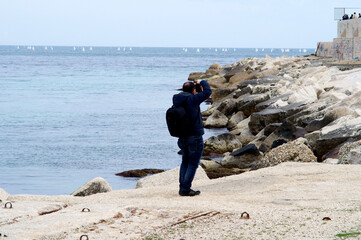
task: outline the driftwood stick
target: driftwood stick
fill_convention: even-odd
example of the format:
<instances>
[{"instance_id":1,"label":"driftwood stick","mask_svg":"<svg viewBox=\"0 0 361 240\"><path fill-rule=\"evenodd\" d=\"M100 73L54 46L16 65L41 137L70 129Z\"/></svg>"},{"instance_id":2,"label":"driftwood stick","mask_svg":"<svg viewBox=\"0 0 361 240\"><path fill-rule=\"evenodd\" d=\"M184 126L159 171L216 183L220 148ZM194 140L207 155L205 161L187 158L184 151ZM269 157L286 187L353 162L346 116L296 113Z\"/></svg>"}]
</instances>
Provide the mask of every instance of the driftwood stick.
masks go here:
<instances>
[{"instance_id":1,"label":"driftwood stick","mask_svg":"<svg viewBox=\"0 0 361 240\"><path fill-rule=\"evenodd\" d=\"M177 222L170 225L171 227L185 222L189 220L190 220L204 216L214 213L213 214L212 216L219 214L221 212L209 211L208 212L202 213L196 215L185 219Z\"/></svg>"}]
</instances>

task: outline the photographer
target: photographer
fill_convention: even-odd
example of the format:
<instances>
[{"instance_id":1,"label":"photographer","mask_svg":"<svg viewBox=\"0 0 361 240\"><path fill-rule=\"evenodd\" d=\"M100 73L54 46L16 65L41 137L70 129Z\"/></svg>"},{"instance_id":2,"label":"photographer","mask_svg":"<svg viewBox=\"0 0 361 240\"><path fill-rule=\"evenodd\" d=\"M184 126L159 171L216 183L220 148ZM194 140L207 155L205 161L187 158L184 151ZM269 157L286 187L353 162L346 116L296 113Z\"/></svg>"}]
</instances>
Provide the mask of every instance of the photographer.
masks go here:
<instances>
[{"instance_id":1,"label":"photographer","mask_svg":"<svg viewBox=\"0 0 361 240\"><path fill-rule=\"evenodd\" d=\"M178 106L183 104L190 117L192 124L189 130L188 136L178 138L178 145L182 151L182 162L180 168L180 174L179 178L180 186L179 195L184 196L192 196L199 195L201 191L195 191L191 189L192 182L199 164L203 151L204 145L202 136L204 133L203 123L200 108L200 104L209 98L212 92L208 83L204 80L197 80L195 83L191 82L187 82L183 84L182 92L173 96L173 105Z\"/></svg>"}]
</instances>

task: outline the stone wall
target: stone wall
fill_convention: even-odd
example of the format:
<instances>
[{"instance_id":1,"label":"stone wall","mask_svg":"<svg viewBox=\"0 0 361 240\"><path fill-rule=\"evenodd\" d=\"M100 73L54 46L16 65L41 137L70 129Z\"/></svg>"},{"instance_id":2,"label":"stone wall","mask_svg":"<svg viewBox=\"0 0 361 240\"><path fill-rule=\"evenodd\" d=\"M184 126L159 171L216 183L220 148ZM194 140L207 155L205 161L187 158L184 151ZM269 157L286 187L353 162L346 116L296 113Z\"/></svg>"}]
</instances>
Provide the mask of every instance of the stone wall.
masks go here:
<instances>
[{"instance_id":1,"label":"stone wall","mask_svg":"<svg viewBox=\"0 0 361 240\"><path fill-rule=\"evenodd\" d=\"M332 42L319 42L317 45L316 56L327 57L333 57L334 55L334 43Z\"/></svg>"},{"instance_id":2,"label":"stone wall","mask_svg":"<svg viewBox=\"0 0 361 240\"><path fill-rule=\"evenodd\" d=\"M347 60L357 59L361 59L361 18L355 18L357 19L342 20L337 23L337 38L334 38L333 42L322 42L318 43L316 55L323 57L332 57L340 61Z\"/></svg>"}]
</instances>

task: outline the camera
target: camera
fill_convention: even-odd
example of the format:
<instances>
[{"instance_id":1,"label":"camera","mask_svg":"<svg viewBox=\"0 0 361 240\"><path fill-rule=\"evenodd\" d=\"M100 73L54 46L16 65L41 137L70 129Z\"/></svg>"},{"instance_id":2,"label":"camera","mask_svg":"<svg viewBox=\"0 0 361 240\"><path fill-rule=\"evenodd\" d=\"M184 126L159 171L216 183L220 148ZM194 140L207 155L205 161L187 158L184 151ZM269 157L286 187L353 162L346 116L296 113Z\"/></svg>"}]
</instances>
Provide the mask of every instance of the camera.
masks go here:
<instances>
[{"instance_id":1,"label":"camera","mask_svg":"<svg viewBox=\"0 0 361 240\"><path fill-rule=\"evenodd\" d=\"M195 88L197 93L204 91L203 90L200 84L195 83Z\"/></svg>"}]
</instances>

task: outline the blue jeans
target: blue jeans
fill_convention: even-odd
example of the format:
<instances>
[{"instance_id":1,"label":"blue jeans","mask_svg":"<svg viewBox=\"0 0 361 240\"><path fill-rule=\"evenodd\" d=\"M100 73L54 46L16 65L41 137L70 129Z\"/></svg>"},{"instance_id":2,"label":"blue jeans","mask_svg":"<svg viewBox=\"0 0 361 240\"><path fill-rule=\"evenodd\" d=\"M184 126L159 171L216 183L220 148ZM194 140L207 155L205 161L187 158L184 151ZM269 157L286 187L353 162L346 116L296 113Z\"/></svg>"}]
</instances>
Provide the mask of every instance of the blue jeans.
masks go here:
<instances>
[{"instance_id":1,"label":"blue jeans","mask_svg":"<svg viewBox=\"0 0 361 240\"><path fill-rule=\"evenodd\" d=\"M192 182L194 178L195 174L200 162L204 147L204 144L202 136L196 136L194 137L189 137L179 138L178 143L179 148L182 150L182 162L180 168L180 178L179 176L180 190L183 191L189 191L191 188Z\"/></svg>"}]
</instances>

